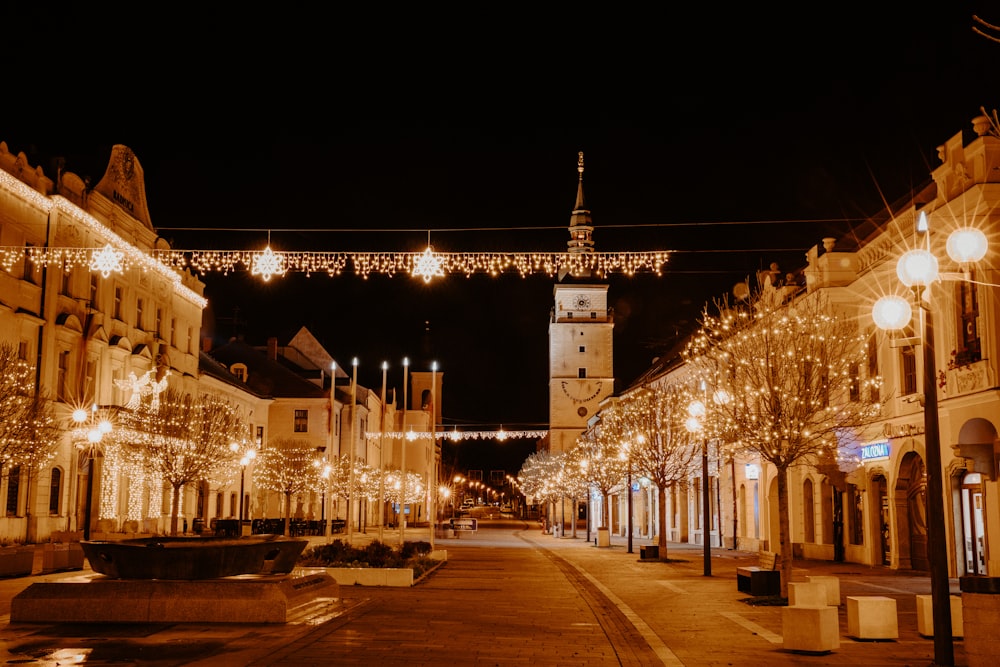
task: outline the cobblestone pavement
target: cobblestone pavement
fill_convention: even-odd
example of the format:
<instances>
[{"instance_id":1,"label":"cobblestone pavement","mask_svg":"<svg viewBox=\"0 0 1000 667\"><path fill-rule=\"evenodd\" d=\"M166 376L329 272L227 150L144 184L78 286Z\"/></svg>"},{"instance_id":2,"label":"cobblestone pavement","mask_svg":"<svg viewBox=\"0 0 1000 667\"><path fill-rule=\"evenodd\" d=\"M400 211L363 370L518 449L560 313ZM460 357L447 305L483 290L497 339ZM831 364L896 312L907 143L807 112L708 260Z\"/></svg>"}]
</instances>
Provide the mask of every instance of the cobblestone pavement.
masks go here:
<instances>
[{"instance_id":1,"label":"cobblestone pavement","mask_svg":"<svg viewBox=\"0 0 1000 667\"><path fill-rule=\"evenodd\" d=\"M340 586L337 599L295 615L290 623L261 625L221 624L9 624L10 598L32 583L81 573L50 574L0 581L0 629L0 658L7 664L57 665L256 666L359 665L530 666L783 665L928 665L933 662L934 642L917 633L916 595L931 593L927 575L845 563L796 561L792 582L816 575L836 576L840 582L839 647L826 654L791 652L783 648L783 606L748 604L749 597L736 589L736 567L756 563L756 553L712 549L711 576L705 576L702 547L670 544L667 562L639 560L639 552L650 541L635 538L631 554L624 539L615 536L610 547L599 548L581 531L575 536L556 537L542 532L536 524L516 521L481 521L479 532L454 539L436 539L436 548L447 550L447 562L410 588ZM895 640L859 641L847 636L846 596L880 595L896 600L899 635ZM955 665L966 665L962 639L954 639ZM428 540L428 531L407 528L406 540ZM397 544L398 533L385 530L383 541ZM373 534L354 534L355 542L371 541Z\"/></svg>"}]
</instances>

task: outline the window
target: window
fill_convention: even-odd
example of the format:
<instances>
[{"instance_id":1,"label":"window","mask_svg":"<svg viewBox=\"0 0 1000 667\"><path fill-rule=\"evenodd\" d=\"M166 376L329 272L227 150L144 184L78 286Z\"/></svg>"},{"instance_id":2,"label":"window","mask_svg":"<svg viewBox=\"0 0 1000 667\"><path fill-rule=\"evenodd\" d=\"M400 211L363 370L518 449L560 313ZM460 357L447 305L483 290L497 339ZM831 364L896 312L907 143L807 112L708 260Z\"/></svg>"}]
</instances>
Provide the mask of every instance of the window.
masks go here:
<instances>
[{"instance_id":1,"label":"window","mask_svg":"<svg viewBox=\"0 0 1000 667\"><path fill-rule=\"evenodd\" d=\"M154 328L154 332L157 337L163 339L162 323L163 325L163 311L160 307L156 309Z\"/></svg>"},{"instance_id":2,"label":"window","mask_svg":"<svg viewBox=\"0 0 1000 667\"><path fill-rule=\"evenodd\" d=\"M878 353L877 340L874 334L868 338L868 377L870 389L870 400L877 403L880 399L880 393L879 388L876 382L880 374L878 367Z\"/></svg>"},{"instance_id":3,"label":"window","mask_svg":"<svg viewBox=\"0 0 1000 667\"><path fill-rule=\"evenodd\" d=\"M256 426L256 444L258 449L262 449L264 440L264 426Z\"/></svg>"},{"instance_id":4,"label":"window","mask_svg":"<svg viewBox=\"0 0 1000 667\"><path fill-rule=\"evenodd\" d=\"M848 491L847 496L849 505L848 509L849 517L849 525L850 543L853 545L860 545L864 544L863 512L863 492L856 485L848 484Z\"/></svg>"},{"instance_id":5,"label":"window","mask_svg":"<svg viewBox=\"0 0 1000 667\"><path fill-rule=\"evenodd\" d=\"M578 371L578 378L585 378L587 377L587 373L586 368L579 368Z\"/></svg>"},{"instance_id":6,"label":"window","mask_svg":"<svg viewBox=\"0 0 1000 667\"><path fill-rule=\"evenodd\" d=\"M28 345L27 341L21 340L18 344L18 359L22 361L26 361L28 357Z\"/></svg>"},{"instance_id":7,"label":"window","mask_svg":"<svg viewBox=\"0 0 1000 667\"><path fill-rule=\"evenodd\" d=\"M247 380L247 365L240 363L235 363L230 368L231 373L241 381L245 383Z\"/></svg>"},{"instance_id":8,"label":"window","mask_svg":"<svg viewBox=\"0 0 1000 667\"><path fill-rule=\"evenodd\" d=\"M7 504L6 509L7 516L17 516L18 504L20 473L20 466L12 467L8 475Z\"/></svg>"},{"instance_id":9,"label":"window","mask_svg":"<svg viewBox=\"0 0 1000 667\"><path fill-rule=\"evenodd\" d=\"M138 329L143 330L143 315L145 303L143 298L138 298L136 302L136 316L135 327Z\"/></svg>"},{"instance_id":10,"label":"window","mask_svg":"<svg viewBox=\"0 0 1000 667\"><path fill-rule=\"evenodd\" d=\"M297 410L294 411L294 424L293 431L297 433L304 433L308 432L308 410Z\"/></svg>"},{"instance_id":11,"label":"window","mask_svg":"<svg viewBox=\"0 0 1000 667\"><path fill-rule=\"evenodd\" d=\"M51 472L50 481L49 514L58 515L60 510L61 488L61 470L58 468L53 468Z\"/></svg>"},{"instance_id":12,"label":"window","mask_svg":"<svg viewBox=\"0 0 1000 667\"><path fill-rule=\"evenodd\" d=\"M916 354L913 346L900 347L900 377L901 391L902 395L909 395L917 392ZM903 334L907 337L913 337L913 333L912 328L907 328Z\"/></svg>"},{"instance_id":13,"label":"window","mask_svg":"<svg viewBox=\"0 0 1000 667\"><path fill-rule=\"evenodd\" d=\"M123 288L119 286L115 286L114 290L113 319L122 320L122 308Z\"/></svg>"},{"instance_id":14,"label":"window","mask_svg":"<svg viewBox=\"0 0 1000 667\"><path fill-rule=\"evenodd\" d=\"M237 495L234 491L230 495L230 509L229 516L236 517L237 515Z\"/></svg>"},{"instance_id":15,"label":"window","mask_svg":"<svg viewBox=\"0 0 1000 667\"><path fill-rule=\"evenodd\" d=\"M970 274L970 281L959 281L958 286L959 324L961 329L957 338L959 343L952 363L957 366L967 365L981 360L981 343L978 334L978 326L977 285L972 281L976 277Z\"/></svg>"},{"instance_id":16,"label":"window","mask_svg":"<svg viewBox=\"0 0 1000 667\"><path fill-rule=\"evenodd\" d=\"M94 396L96 392L94 391L96 374L96 359L91 358L86 362L85 375L83 391L83 396L88 397Z\"/></svg>"},{"instance_id":17,"label":"window","mask_svg":"<svg viewBox=\"0 0 1000 667\"><path fill-rule=\"evenodd\" d=\"M72 296L71 291L72 268L68 266L64 266L61 276L61 280L60 293L67 296Z\"/></svg>"},{"instance_id":18,"label":"window","mask_svg":"<svg viewBox=\"0 0 1000 667\"><path fill-rule=\"evenodd\" d=\"M31 250L35 245L31 243L25 243L25 253L22 276L24 281L35 284L38 282L35 276L35 266L31 259Z\"/></svg>"},{"instance_id":19,"label":"window","mask_svg":"<svg viewBox=\"0 0 1000 667\"><path fill-rule=\"evenodd\" d=\"M579 346L578 350L580 353L584 353L586 351L586 347L584 345L580 345L582 346Z\"/></svg>"},{"instance_id":20,"label":"window","mask_svg":"<svg viewBox=\"0 0 1000 667\"><path fill-rule=\"evenodd\" d=\"M849 388L849 401L856 402L860 400L860 371L858 363L850 364L849 371L849 379L850 383Z\"/></svg>"},{"instance_id":21,"label":"window","mask_svg":"<svg viewBox=\"0 0 1000 667\"><path fill-rule=\"evenodd\" d=\"M90 308L95 309L97 308L98 286L98 276L95 272L90 275L89 294Z\"/></svg>"},{"instance_id":22,"label":"window","mask_svg":"<svg viewBox=\"0 0 1000 667\"><path fill-rule=\"evenodd\" d=\"M58 362L56 386L56 400L65 402L66 398L69 364L70 351L61 351L58 356Z\"/></svg>"},{"instance_id":23,"label":"window","mask_svg":"<svg viewBox=\"0 0 1000 667\"><path fill-rule=\"evenodd\" d=\"M218 519L222 517L224 501L224 496L222 492L218 492L216 499L216 510L215 515Z\"/></svg>"}]
</instances>

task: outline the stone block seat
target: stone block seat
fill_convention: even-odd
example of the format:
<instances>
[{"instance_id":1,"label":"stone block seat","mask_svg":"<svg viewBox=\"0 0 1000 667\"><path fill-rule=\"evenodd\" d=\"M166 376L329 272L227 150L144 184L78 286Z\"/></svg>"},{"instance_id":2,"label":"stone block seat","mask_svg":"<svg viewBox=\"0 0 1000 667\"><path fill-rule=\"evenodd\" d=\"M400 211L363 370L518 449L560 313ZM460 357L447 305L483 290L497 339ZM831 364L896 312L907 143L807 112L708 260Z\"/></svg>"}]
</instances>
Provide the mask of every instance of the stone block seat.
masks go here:
<instances>
[{"instance_id":1,"label":"stone block seat","mask_svg":"<svg viewBox=\"0 0 1000 667\"><path fill-rule=\"evenodd\" d=\"M823 606L790 606L782 608L782 626L783 648L788 651L816 654L828 653L840 648L840 635L838 611L836 607L827 605Z\"/></svg>"},{"instance_id":2,"label":"stone block seat","mask_svg":"<svg viewBox=\"0 0 1000 667\"><path fill-rule=\"evenodd\" d=\"M918 632L921 636L930 638L934 636L933 612L933 601L931 595L916 595ZM953 595L950 598L950 603L952 634L953 638L963 638L964 632L962 597Z\"/></svg>"},{"instance_id":3,"label":"stone block seat","mask_svg":"<svg viewBox=\"0 0 1000 667\"><path fill-rule=\"evenodd\" d=\"M846 600L847 606L847 636L862 640L893 640L899 638L896 602L894 598L883 596L848 596Z\"/></svg>"}]
</instances>

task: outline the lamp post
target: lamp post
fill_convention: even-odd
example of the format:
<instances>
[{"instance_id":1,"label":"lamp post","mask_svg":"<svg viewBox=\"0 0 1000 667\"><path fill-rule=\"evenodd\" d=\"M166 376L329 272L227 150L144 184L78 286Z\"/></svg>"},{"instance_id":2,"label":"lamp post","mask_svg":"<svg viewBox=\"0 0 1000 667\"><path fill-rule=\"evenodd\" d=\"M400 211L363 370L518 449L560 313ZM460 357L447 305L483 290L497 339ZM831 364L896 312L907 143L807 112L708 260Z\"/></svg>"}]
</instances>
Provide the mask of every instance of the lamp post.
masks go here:
<instances>
[{"instance_id":1,"label":"lamp post","mask_svg":"<svg viewBox=\"0 0 1000 667\"><path fill-rule=\"evenodd\" d=\"M98 417L98 407L95 403L88 412L85 408L77 408L72 414L72 419L77 425L76 429L79 433L80 440L85 440L87 444L82 446L85 450L89 469L88 473L85 503L83 536L86 541L90 539L91 531L93 496L93 485L95 473L95 455L99 448L104 436L111 433L113 429L111 421L105 417Z\"/></svg>"},{"instance_id":2,"label":"lamp post","mask_svg":"<svg viewBox=\"0 0 1000 667\"><path fill-rule=\"evenodd\" d=\"M244 518L245 514L244 510L245 506L245 474L246 468L256 457L257 452L255 447L249 446L244 450L240 456L239 464L241 468L240 495L239 500L239 511L238 515L239 521L239 535L243 535ZM230 443L230 448L234 454L238 454L240 447L239 443Z\"/></svg>"},{"instance_id":3,"label":"lamp post","mask_svg":"<svg viewBox=\"0 0 1000 667\"><path fill-rule=\"evenodd\" d=\"M348 544L353 544L353 522L355 487L355 462L356 428L357 424L356 411L357 377L358 357L353 357L352 362L352 374L350 414L351 424L349 446L349 457L347 519L346 523Z\"/></svg>"},{"instance_id":4,"label":"lamp post","mask_svg":"<svg viewBox=\"0 0 1000 667\"><path fill-rule=\"evenodd\" d=\"M406 491L407 487L406 462L406 456L407 440L405 436L401 439L401 457L400 470L401 484L399 504L399 545L402 547L404 543L405 526L406 522L405 511ZM401 428L401 432L405 433L408 392L408 374L409 360L405 356L403 362L404 370L403 397Z\"/></svg>"},{"instance_id":5,"label":"lamp post","mask_svg":"<svg viewBox=\"0 0 1000 667\"><path fill-rule=\"evenodd\" d=\"M902 283L911 290L919 308L922 323L924 431L927 481L928 559L930 569L935 665L954 665L944 494L937 393L933 321L931 307L931 292L933 284L940 280L969 280L968 274L939 274L937 258L930 251L929 222L925 211L920 211L916 232L924 237L924 247L906 251L897 262L897 275ZM952 232L947 243L948 255L962 267L984 258L987 247L986 236L978 230L967 227ZM912 311L908 302L900 296L887 296L877 300L872 309L872 317L879 328L891 331L901 329L908 324Z\"/></svg>"},{"instance_id":6,"label":"lamp post","mask_svg":"<svg viewBox=\"0 0 1000 667\"><path fill-rule=\"evenodd\" d=\"M711 507L709 490L708 455L708 440L703 421L706 417L707 411L705 403L699 400L695 400L689 405L688 410L690 416L686 424L689 431L693 433L702 432L702 500L703 524L702 528L703 550L703 576L712 576L710 540ZM706 390L706 385L703 380L699 385L703 395Z\"/></svg>"},{"instance_id":7,"label":"lamp post","mask_svg":"<svg viewBox=\"0 0 1000 667\"><path fill-rule=\"evenodd\" d=\"M383 541L383 528L384 522L383 518L385 506L383 462L383 454L385 427L386 405L386 388L388 363L383 360L382 365L381 411L380 420L379 458L378 481L378 490L379 504L377 530L379 542Z\"/></svg>"},{"instance_id":8,"label":"lamp post","mask_svg":"<svg viewBox=\"0 0 1000 667\"><path fill-rule=\"evenodd\" d=\"M429 541L431 550L434 550L434 539L436 530L437 518L434 500L437 484L436 443L436 375L438 364L434 360L431 365L432 376L430 401L431 413L431 464L429 491L428 495L429 503L428 511L430 523L430 531Z\"/></svg>"}]
</instances>

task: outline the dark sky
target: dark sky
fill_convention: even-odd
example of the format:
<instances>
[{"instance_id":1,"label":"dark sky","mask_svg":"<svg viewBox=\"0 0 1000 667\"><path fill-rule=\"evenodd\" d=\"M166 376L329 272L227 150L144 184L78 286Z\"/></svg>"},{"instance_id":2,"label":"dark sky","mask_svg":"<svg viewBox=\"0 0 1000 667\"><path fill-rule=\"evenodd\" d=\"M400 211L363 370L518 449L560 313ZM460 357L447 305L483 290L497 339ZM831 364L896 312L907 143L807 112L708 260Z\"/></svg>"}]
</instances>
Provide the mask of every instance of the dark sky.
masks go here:
<instances>
[{"instance_id":1,"label":"dark sky","mask_svg":"<svg viewBox=\"0 0 1000 667\"><path fill-rule=\"evenodd\" d=\"M564 250L575 196L577 151L585 152L584 184L598 251L676 249L663 277L611 278L610 298L615 310L615 368L621 389L688 331L706 302L775 260L785 272L803 267L805 251L826 236L847 236L864 218L928 178L939 145L961 130L970 136L973 116L1000 106L1000 45L972 32L977 2L892 7L817 6L808 14L766 8L658 10L658 15L606 10L559 17L406 13L378 16L231 15L215 7L195 16L161 16L134 23L115 17L48 14L20 32L16 71L7 81L0 139L47 169L49 156L64 155L69 170L99 179L113 143L132 147L145 170L152 221L177 248L244 248L270 244L279 249L421 251L428 240L440 251ZM209 329L221 340L237 331L256 343L306 326L345 364L358 355L360 382L378 387L382 360L390 362L390 383L402 383L402 356L420 363L425 327L444 375L444 422L513 428L547 423L547 329L554 281L545 277L452 277L427 284L409 277L289 276L264 285L245 276L208 275ZM987 10L978 16L1000 24L1000 11Z\"/></svg>"}]
</instances>

